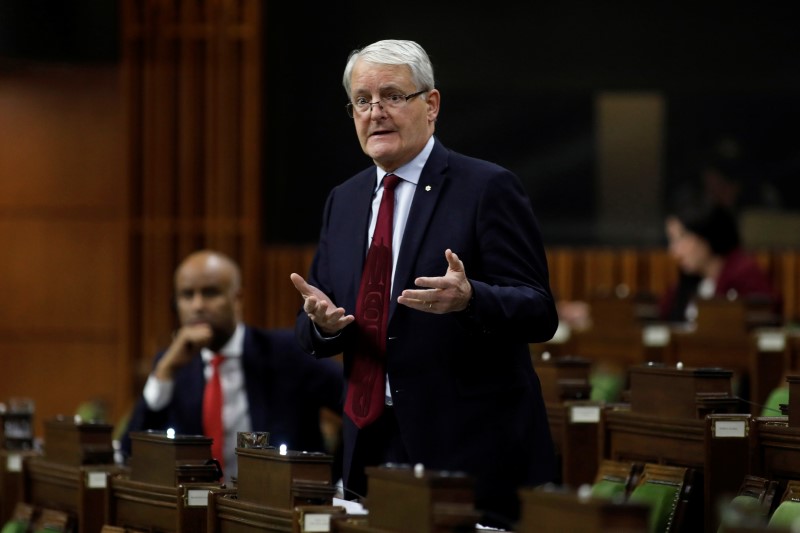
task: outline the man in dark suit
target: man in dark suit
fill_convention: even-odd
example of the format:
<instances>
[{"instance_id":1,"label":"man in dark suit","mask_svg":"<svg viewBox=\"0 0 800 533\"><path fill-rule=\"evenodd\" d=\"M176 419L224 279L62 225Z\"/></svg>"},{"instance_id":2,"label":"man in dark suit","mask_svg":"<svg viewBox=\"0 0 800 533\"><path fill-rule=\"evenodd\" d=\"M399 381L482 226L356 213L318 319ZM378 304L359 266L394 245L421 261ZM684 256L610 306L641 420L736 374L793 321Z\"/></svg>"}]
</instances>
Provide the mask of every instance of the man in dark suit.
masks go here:
<instances>
[{"instance_id":1,"label":"man in dark suit","mask_svg":"<svg viewBox=\"0 0 800 533\"><path fill-rule=\"evenodd\" d=\"M350 56L343 78L351 115L363 150L376 164L333 189L326 202L320 241L307 281L295 272L290 278L305 300L295 328L303 347L320 358L343 352L348 385L344 423L344 478L346 488L363 495L367 488L363 467L388 462L422 463L427 468L464 471L476 478L476 503L493 523L508 523L518 516L517 488L551 481L554 474L554 452L538 379L531 362L528 343L550 340L557 326L557 315L550 289L545 252L531 204L516 176L499 166L449 151L433 136L441 97L435 87L432 67L426 52L412 41L377 41ZM389 236L379 238L384 198L393 203ZM386 313L381 313L383 287L392 286L386 293Z\"/></svg>"},{"instance_id":2,"label":"man in dark suit","mask_svg":"<svg viewBox=\"0 0 800 533\"><path fill-rule=\"evenodd\" d=\"M235 450L237 431L268 431L271 445L286 444L290 450L327 451L320 425L320 409L324 407L341 414L344 384L341 364L334 360L319 361L301 350L291 330L264 330L241 323L241 278L238 266L228 256L212 251L199 251L188 256L177 269L175 275L175 302L181 325L168 348L157 356L141 398L136 405L123 440L123 451L130 454L130 431L174 429L180 435L206 435L203 420L203 399L206 383L214 373L211 362L216 357L222 356L219 372L223 401L222 422L224 433L221 456L227 480L237 474Z\"/></svg>"}]
</instances>

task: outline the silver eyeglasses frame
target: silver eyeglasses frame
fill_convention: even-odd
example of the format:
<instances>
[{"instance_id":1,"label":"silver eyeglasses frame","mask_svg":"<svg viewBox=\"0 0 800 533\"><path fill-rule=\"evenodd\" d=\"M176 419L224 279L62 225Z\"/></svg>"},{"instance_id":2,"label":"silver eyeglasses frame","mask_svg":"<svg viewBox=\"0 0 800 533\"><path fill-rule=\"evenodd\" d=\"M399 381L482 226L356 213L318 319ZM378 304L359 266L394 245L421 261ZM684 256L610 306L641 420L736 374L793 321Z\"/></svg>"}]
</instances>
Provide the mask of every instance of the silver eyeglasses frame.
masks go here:
<instances>
[{"instance_id":1,"label":"silver eyeglasses frame","mask_svg":"<svg viewBox=\"0 0 800 533\"><path fill-rule=\"evenodd\" d=\"M380 97L380 99L374 102L364 102L358 103L348 102L345 107L348 116L353 119L356 114L363 115L370 114L374 105L378 105L382 109L390 108L395 109L402 107L410 100L428 91L428 89L405 95L401 94L392 94Z\"/></svg>"}]
</instances>

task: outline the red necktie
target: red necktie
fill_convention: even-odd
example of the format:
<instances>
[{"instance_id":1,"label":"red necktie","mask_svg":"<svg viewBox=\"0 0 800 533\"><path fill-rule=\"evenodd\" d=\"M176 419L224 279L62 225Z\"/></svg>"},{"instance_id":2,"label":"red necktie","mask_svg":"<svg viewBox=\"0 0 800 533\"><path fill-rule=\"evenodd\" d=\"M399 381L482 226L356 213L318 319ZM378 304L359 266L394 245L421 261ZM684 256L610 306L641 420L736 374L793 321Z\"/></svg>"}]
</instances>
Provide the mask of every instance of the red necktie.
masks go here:
<instances>
[{"instance_id":1,"label":"red necktie","mask_svg":"<svg viewBox=\"0 0 800 533\"><path fill-rule=\"evenodd\" d=\"M212 370L212 374L206 383L203 400L203 427L205 436L212 438L212 457L216 459L220 462L220 466L224 468L223 446L224 442L224 429L222 419L223 396L219 374L219 367L225 357L219 354L215 354L211 361Z\"/></svg>"},{"instance_id":2,"label":"red necktie","mask_svg":"<svg viewBox=\"0 0 800 533\"><path fill-rule=\"evenodd\" d=\"M383 411L385 400L384 363L386 348L388 314L392 273L392 230L394 207L394 189L401 178L389 173L383 180L384 190L372 239L363 271L356 307L355 320L359 330L359 337L348 382L348 389L345 404L345 412L357 427L361 428L375 421Z\"/></svg>"}]
</instances>

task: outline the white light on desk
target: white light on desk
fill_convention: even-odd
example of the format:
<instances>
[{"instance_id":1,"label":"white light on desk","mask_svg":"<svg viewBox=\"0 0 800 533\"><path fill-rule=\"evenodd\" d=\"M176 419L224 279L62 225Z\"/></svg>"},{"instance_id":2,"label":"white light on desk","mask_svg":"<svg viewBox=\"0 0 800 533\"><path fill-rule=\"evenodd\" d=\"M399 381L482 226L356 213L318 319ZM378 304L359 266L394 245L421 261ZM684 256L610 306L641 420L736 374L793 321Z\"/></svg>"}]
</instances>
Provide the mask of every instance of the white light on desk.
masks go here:
<instances>
[{"instance_id":1,"label":"white light on desk","mask_svg":"<svg viewBox=\"0 0 800 533\"><path fill-rule=\"evenodd\" d=\"M279 454L282 455L287 455L287 445L285 444L281 444L279 447Z\"/></svg>"},{"instance_id":2,"label":"white light on desk","mask_svg":"<svg viewBox=\"0 0 800 533\"><path fill-rule=\"evenodd\" d=\"M176 434L174 429L172 428L168 428L166 432L166 434L167 438L172 439L174 439Z\"/></svg>"}]
</instances>

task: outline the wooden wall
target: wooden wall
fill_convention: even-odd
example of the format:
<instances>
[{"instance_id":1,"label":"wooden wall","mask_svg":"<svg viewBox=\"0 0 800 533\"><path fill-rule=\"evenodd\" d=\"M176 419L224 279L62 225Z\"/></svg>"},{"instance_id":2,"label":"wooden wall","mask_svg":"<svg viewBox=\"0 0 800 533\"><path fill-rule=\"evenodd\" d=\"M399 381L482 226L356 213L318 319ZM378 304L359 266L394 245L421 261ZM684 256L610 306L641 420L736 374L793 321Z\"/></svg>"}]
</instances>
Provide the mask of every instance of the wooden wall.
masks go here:
<instances>
[{"instance_id":1,"label":"wooden wall","mask_svg":"<svg viewBox=\"0 0 800 533\"><path fill-rule=\"evenodd\" d=\"M0 72L0 280L0 403L18 395L35 399L37 422L61 414L72 415L82 401L99 400L115 415L128 400L127 388L118 386L130 377L128 353L128 308L127 185L122 158L123 138L119 73L116 67L64 67L56 65L17 66Z\"/></svg>"},{"instance_id":2,"label":"wooden wall","mask_svg":"<svg viewBox=\"0 0 800 533\"><path fill-rule=\"evenodd\" d=\"M157 0L124 0L122 4L122 46L127 125L127 165L131 191L131 252L132 325L131 352L136 361L136 390L147 372L153 353L165 346L176 324L171 304L172 274L177 263L191 251L210 247L225 252L240 263L246 283L244 305L249 321L263 323L263 305L258 299L262 291L260 243L261 101L262 84L261 41L262 3L257 0Z\"/></svg>"},{"instance_id":3,"label":"wooden wall","mask_svg":"<svg viewBox=\"0 0 800 533\"><path fill-rule=\"evenodd\" d=\"M557 299L584 300L601 293L610 294L623 287L630 295L647 295L657 297L678 279L677 265L664 248L608 247L569 247L549 246L547 250L551 288ZM264 286L269 288L265 295L272 327L293 326L295 314L299 308L299 301L292 286L284 281L292 271L307 272L314 252L314 245L307 246L264 248ZM788 325L800 323L800 250L778 248L748 250L769 274L778 292L783 297L783 322Z\"/></svg>"}]
</instances>

